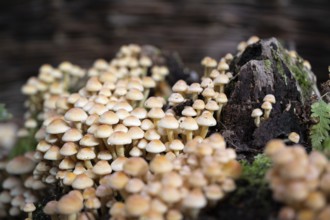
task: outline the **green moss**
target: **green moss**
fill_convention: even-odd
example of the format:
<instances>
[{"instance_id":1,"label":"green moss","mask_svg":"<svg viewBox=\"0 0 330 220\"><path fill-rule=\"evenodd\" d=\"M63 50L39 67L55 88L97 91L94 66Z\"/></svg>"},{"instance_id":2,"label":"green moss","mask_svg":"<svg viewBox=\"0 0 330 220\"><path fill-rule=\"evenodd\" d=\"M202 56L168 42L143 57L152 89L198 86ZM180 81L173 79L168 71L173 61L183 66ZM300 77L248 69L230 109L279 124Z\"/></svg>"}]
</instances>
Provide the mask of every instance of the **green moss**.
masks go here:
<instances>
[{"instance_id":1,"label":"green moss","mask_svg":"<svg viewBox=\"0 0 330 220\"><path fill-rule=\"evenodd\" d=\"M4 121L8 120L12 118L12 115L6 110L8 109L6 109L4 104L0 104L0 121Z\"/></svg>"},{"instance_id":2,"label":"green moss","mask_svg":"<svg viewBox=\"0 0 330 220\"><path fill-rule=\"evenodd\" d=\"M260 154L255 157L255 160L251 163L247 161L242 161L243 171L241 178L236 181L237 185L237 189L226 198L226 200L220 202L220 205L216 206L216 211L212 210L210 211L218 213L217 218L225 220L234 219L246 219L250 220L255 219L268 219L272 216L275 216L279 208L279 204L275 202L272 198L272 194L265 179L265 175L271 164L270 160L264 154Z\"/></svg>"},{"instance_id":3,"label":"green moss","mask_svg":"<svg viewBox=\"0 0 330 220\"><path fill-rule=\"evenodd\" d=\"M242 178L247 180L253 185L266 185L265 179L264 179L266 172L270 167L271 163L270 159L263 154L260 154L255 157L255 160L251 163L246 162L248 161L242 161L243 171L241 179Z\"/></svg>"},{"instance_id":4,"label":"green moss","mask_svg":"<svg viewBox=\"0 0 330 220\"><path fill-rule=\"evenodd\" d=\"M283 55L284 61L290 71L297 82L297 87L299 88L302 95L303 102L305 98L310 96L313 88L313 83L308 77L310 73L306 71L305 67L303 66L302 61L303 60L300 56L296 59L291 58L285 51L283 51Z\"/></svg>"},{"instance_id":5,"label":"green moss","mask_svg":"<svg viewBox=\"0 0 330 220\"><path fill-rule=\"evenodd\" d=\"M272 70L272 62L268 59L266 60L264 60L264 64L266 71L271 72Z\"/></svg>"},{"instance_id":6,"label":"green moss","mask_svg":"<svg viewBox=\"0 0 330 220\"><path fill-rule=\"evenodd\" d=\"M34 137L36 130L30 130L28 136L24 137L18 139L15 146L12 149L9 155L9 158L12 158L25 153L31 151L35 150L37 143L35 138Z\"/></svg>"},{"instance_id":7,"label":"green moss","mask_svg":"<svg viewBox=\"0 0 330 220\"><path fill-rule=\"evenodd\" d=\"M281 60L281 59L278 54L278 51L276 51L272 50L272 55L273 55L276 66L277 71L281 76L284 80L284 81L287 86L287 76L284 70L282 61Z\"/></svg>"}]
</instances>

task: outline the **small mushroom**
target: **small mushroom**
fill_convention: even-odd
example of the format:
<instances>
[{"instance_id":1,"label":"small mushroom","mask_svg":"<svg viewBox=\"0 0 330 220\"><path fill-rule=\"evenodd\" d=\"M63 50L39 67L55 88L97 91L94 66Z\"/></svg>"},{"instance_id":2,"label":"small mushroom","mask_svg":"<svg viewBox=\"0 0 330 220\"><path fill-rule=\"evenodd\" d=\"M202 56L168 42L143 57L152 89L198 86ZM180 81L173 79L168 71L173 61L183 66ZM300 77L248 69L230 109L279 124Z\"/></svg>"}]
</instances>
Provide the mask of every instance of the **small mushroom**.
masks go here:
<instances>
[{"instance_id":1,"label":"small mushroom","mask_svg":"<svg viewBox=\"0 0 330 220\"><path fill-rule=\"evenodd\" d=\"M269 117L272 109L272 104L270 102L266 101L262 104L261 108L264 110L264 118L266 121Z\"/></svg>"},{"instance_id":2,"label":"small mushroom","mask_svg":"<svg viewBox=\"0 0 330 220\"><path fill-rule=\"evenodd\" d=\"M260 126L260 118L263 114L262 110L258 108L257 108L253 110L251 116L252 117L254 118L254 122L257 128L258 127Z\"/></svg>"}]
</instances>

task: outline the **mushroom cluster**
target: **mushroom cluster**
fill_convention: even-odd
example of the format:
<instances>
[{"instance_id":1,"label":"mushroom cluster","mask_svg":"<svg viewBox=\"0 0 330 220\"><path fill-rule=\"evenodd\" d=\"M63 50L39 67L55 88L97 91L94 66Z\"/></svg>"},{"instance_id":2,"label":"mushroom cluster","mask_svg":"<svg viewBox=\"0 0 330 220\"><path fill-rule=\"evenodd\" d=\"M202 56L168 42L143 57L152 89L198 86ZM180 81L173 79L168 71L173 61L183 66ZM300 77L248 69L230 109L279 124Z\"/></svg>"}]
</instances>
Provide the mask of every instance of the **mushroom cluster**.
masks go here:
<instances>
[{"instance_id":1,"label":"mushroom cluster","mask_svg":"<svg viewBox=\"0 0 330 220\"><path fill-rule=\"evenodd\" d=\"M261 107L263 110L263 111L259 108L254 109L251 114L251 118L252 116L254 118L254 122L257 128L258 126L259 128L261 121L266 120L270 117L270 115L272 108L272 104L275 104L276 102L275 96L271 94L267 94L264 98L263 101L263 105L262 103ZM263 117L260 116L264 115L263 116Z\"/></svg>"},{"instance_id":2,"label":"mushroom cluster","mask_svg":"<svg viewBox=\"0 0 330 220\"><path fill-rule=\"evenodd\" d=\"M63 63L56 69L48 65L42 66L38 78L31 78L21 91L30 97L27 105L30 110L26 113L25 132L35 132L37 142L36 151L26 155L35 165L26 175L20 175L23 183L31 181L37 185L39 191L53 186L62 187L64 195L60 200L48 203L44 210L47 215L66 216L70 219L75 219L79 215L98 218L100 213L105 214L110 207L110 216L122 216L115 207L125 207L125 218L137 218L128 210L131 203L141 203L133 197L142 198L141 205L148 198L148 207L155 203L164 206L162 210L147 209L143 214L152 219L153 214L169 219L181 219L183 213L195 217L200 209L219 200L228 192L235 189L234 179L239 175L240 167L235 159L236 155L232 149L226 149L224 139L219 135L213 135L207 139L209 128L215 126L220 119L222 108L228 101L225 91L225 87L233 76L228 70L233 56L228 54L218 62L208 56L201 61L206 70L201 82L189 85L181 79L172 86L172 93L166 102L165 97L164 80L169 71L168 67L158 65L140 46L132 44L121 47L115 58L108 62L102 59L96 60L92 68L86 71L85 83L76 92L72 92L74 86L85 75L85 71L67 62ZM160 188L165 194L150 194L146 190L149 184ZM21 210L31 210L31 200L20 203ZM176 186L171 184L171 176L179 181ZM11 212L5 214L13 216L20 214L19 209L15 215ZM124 203L118 203L118 196L124 199ZM21 187L29 190L30 184ZM156 169L168 169L163 172ZM77 205L67 206L68 203Z\"/></svg>"},{"instance_id":3,"label":"mushroom cluster","mask_svg":"<svg viewBox=\"0 0 330 220\"><path fill-rule=\"evenodd\" d=\"M54 109L63 110L64 101L64 97L68 96L70 91L74 90L77 86L78 82L85 76L85 71L78 66L74 65L69 62L63 62L56 68L48 64L43 65L39 70L38 77L33 77L29 78L26 84L22 88L22 93L28 97L28 100L24 103L28 110L25 115L26 120L24 126L28 130L36 130L39 126L39 122L41 122L54 113L52 112Z\"/></svg>"},{"instance_id":4,"label":"mushroom cluster","mask_svg":"<svg viewBox=\"0 0 330 220\"><path fill-rule=\"evenodd\" d=\"M57 201L50 201L44 209L45 213L55 216L69 216L74 217L86 215L93 219L98 219L98 212L104 215L109 214L112 219L159 219L176 220L183 219L183 216L195 218L201 209L222 199L228 193L235 189L235 179L240 175L241 167L236 158L236 154L234 150L227 147L222 135L214 134L207 138L196 137L188 142L184 149L184 153L177 156L170 154L155 156L149 164L143 157L130 157L113 167L115 171L114 173L92 178L85 174L77 175L72 185L74 189ZM68 207L68 203L73 204ZM104 213L109 209L108 213Z\"/></svg>"},{"instance_id":5,"label":"mushroom cluster","mask_svg":"<svg viewBox=\"0 0 330 220\"><path fill-rule=\"evenodd\" d=\"M29 206L34 206L33 203L37 202L39 194L38 191L43 189L47 186L41 181L33 178L32 173L36 165L36 161L31 153L26 153L25 155L16 157L9 162L3 167L1 167L1 170L5 170L8 175L2 182L1 186L2 190L0 194L0 218L5 218L8 214L13 217L21 215L21 211L31 213L34 211L31 207L25 209L25 206L29 204Z\"/></svg>"},{"instance_id":6,"label":"mushroom cluster","mask_svg":"<svg viewBox=\"0 0 330 220\"><path fill-rule=\"evenodd\" d=\"M279 219L284 220L323 220L330 219L330 203L329 199L330 191L330 163L324 155L318 152L314 151L308 155L303 147L299 145L288 147L285 144L282 140L272 140L267 145L265 149L265 154L271 158L273 164L272 168L268 171L266 178L270 184L270 186L273 191L273 196L275 200L282 202L286 205L279 213Z\"/></svg>"}]
</instances>

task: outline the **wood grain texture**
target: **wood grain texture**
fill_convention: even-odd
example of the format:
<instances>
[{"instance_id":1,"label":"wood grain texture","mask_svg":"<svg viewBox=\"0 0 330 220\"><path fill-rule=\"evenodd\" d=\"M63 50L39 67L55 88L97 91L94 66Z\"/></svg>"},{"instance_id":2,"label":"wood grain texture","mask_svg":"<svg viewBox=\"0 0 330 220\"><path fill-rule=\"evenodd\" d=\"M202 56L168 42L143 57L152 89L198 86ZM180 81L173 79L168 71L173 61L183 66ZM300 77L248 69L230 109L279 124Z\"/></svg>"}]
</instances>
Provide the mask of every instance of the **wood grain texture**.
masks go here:
<instances>
[{"instance_id":1,"label":"wood grain texture","mask_svg":"<svg viewBox=\"0 0 330 220\"><path fill-rule=\"evenodd\" d=\"M87 67L97 58L111 58L120 45L132 42L142 44L153 44L159 47L178 52L188 67L199 70L199 62L203 56L208 55L218 58L228 52L234 52L238 42L255 34L261 37L269 37L274 36L284 40L289 48L296 48L301 55L312 63L314 70L322 82L327 78L327 68L330 58L330 43L329 39L330 21L329 16L330 2L326 0L310 1L302 0L298 1L282 0L272 1L250 0L221 1L215 0L141 0L137 1L129 0L51 0L47 1L37 0L24 1L20 0L0 1L0 102L6 103L9 109L17 116L22 116L24 98L20 93L20 87L29 76L36 74L40 64L49 63L55 65L64 60L68 60L74 63Z\"/></svg>"}]
</instances>

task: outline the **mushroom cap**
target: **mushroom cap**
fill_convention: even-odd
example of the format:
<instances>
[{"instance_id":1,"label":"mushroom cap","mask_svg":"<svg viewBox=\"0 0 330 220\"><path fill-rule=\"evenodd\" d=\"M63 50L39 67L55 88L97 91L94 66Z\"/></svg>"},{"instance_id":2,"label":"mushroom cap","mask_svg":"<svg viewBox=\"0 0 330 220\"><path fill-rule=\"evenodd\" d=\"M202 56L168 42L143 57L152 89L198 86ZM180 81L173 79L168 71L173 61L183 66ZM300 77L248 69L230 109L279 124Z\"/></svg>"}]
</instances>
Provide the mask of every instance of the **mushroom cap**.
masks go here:
<instances>
[{"instance_id":1,"label":"mushroom cap","mask_svg":"<svg viewBox=\"0 0 330 220\"><path fill-rule=\"evenodd\" d=\"M200 189L195 189L191 191L190 191L186 197L184 198L183 202L183 206L187 208L196 209L200 209L206 206L207 202L205 197Z\"/></svg>"},{"instance_id":2,"label":"mushroom cap","mask_svg":"<svg viewBox=\"0 0 330 220\"><path fill-rule=\"evenodd\" d=\"M229 77L227 75L223 74L220 74L215 78L214 83L215 85L226 84L230 83L229 82Z\"/></svg>"},{"instance_id":3,"label":"mushroom cap","mask_svg":"<svg viewBox=\"0 0 330 220\"><path fill-rule=\"evenodd\" d=\"M147 89L154 88L156 86L156 82L151 78L153 77L143 77L142 79L142 83L143 87Z\"/></svg>"},{"instance_id":4,"label":"mushroom cap","mask_svg":"<svg viewBox=\"0 0 330 220\"><path fill-rule=\"evenodd\" d=\"M148 117L152 119L160 119L164 117L165 115L164 111L160 108L152 108L147 114Z\"/></svg>"},{"instance_id":5,"label":"mushroom cap","mask_svg":"<svg viewBox=\"0 0 330 220\"><path fill-rule=\"evenodd\" d=\"M139 126L141 125L141 121L136 117L131 115L131 116L126 117L123 121L123 124L126 126L130 127L135 126Z\"/></svg>"},{"instance_id":6,"label":"mushroom cap","mask_svg":"<svg viewBox=\"0 0 330 220\"><path fill-rule=\"evenodd\" d=\"M59 214L68 215L72 214L77 213L83 208L83 203L81 199L80 200L77 196L70 194L66 194L68 195L64 195L57 203L57 211Z\"/></svg>"},{"instance_id":7,"label":"mushroom cap","mask_svg":"<svg viewBox=\"0 0 330 220\"><path fill-rule=\"evenodd\" d=\"M215 94L215 92L213 88L208 87L204 89L202 93L203 96L206 97L213 97Z\"/></svg>"},{"instance_id":8,"label":"mushroom cap","mask_svg":"<svg viewBox=\"0 0 330 220\"><path fill-rule=\"evenodd\" d=\"M153 123L150 119L145 119L141 122L141 126L140 127L144 130L154 129L155 125Z\"/></svg>"},{"instance_id":9,"label":"mushroom cap","mask_svg":"<svg viewBox=\"0 0 330 220\"><path fill-rule=\"evenodd\" d=\"M257 108L253 110L251 114L251 118L252 116L253 118L262 116L263 114L262 110L258 108Z\"/></svg>"},{"instance_id":10,"label":"mushroom cap","mask_svg":"<svg viewBox=\"0 0 330 220\"><path fill-rule=\"evenodd\" d=\"M72 129L67 130L62 137L62 141L67 142L74 142L78 141L83 137L81 132L80 131L80 130L74 128L70 128Z\"/></svg>"},{"instance_id":11,"label":"mushroom cap","mask_svg":"<svg viewBox=\"0 0 330 220\"><path fill-rule=\"evenodd\" d=\"M39 151L44 153L45 152L51 147L51 144L47 143L45 140L41 140L38 144L36 149Z\"/></svg>"},{"instance_id":12,"label":"mushroom cap","mask_svg":"<svg viewBox=\"0 0 330 220\"><path fill-rule=\"evenodd\" d=\"M80 145L88 147L93 147L99 145L99 141L98 139L93 136L95 135L89 134L85 134L81 140L79 142Z\"/></svg>"},{"instance_id":13,"label":"mushroom cap","mask_svg":"<svg viewBox=\"0 0 330 220\"><path fill-rule=\"evenodd\" d=\"M262 109L267 110L271 110L272 108L272 104L270 102L266 101L264 102L263 103L261 107Z\"/></svg>"},{"instance_id":14,"label":"mushroom cap","mask_svg":"<svg viewBox=\"0 0 330 220\"><path fill-rule=\"evenodd\" d=\"M10 174L19 175L29 173L35 168L35 162L28 158L24 156L19 156L14 158L6 164L6 171Z\"/></svg>"},{"instance_id":15,"label":"mushroom cap","mask_svg":"<svg viewBox=\"0 0 330 220\"><path fill-rule=\"evenodd\" d=\"M49 160L55 161L56 160L60 160L62 157L61 153L60 155L60 150L58 146L53 145L53 147L52 145L48 151L47 149L47 151L44 155L44 159Z\"/></svg>"},{"instance_id":16,"label":"mushroom cap","mask_svg":"<svg viewBox=\"0 0 330 220\"><path fill-rule=\"evenodd\" d=\"M128 159L127 159L124 164L123 167L123 171L127 174L131 176L141 176L146 174L148 170L148 165L146 161L142 158L138 157L132 157Z\"/></svg>"},{"instance_id":17,"label":"mushroom cap","mask_svg":"<svg viewBox=\"0 0 330 220\"><path fill-rule=\"evenodd\" d=\"M163 105L164 99L162 97L158 97L153 96L149 97L145 102L144 105L145 107L150 109L155 108L162 108L164 104Z\"/></svg>"},{"instance_id":18,"label":"mushroom cap","mask_svg":"<svg viewBox=\"0 0 330 220\"><path fill-rule=\"evenodd\" d=\"M75 189L79 189L79 190L88 188L93 186L94 182L92 179L85 174L84 173L82 174L77 175L73 182L72 183L72 187Z\"/></svg>"},{"instance_id":19,"label":"mushroom cap","mask_svg":"<svg viewBox=\"0 0 330 220\"><path fill-rule=\"evenodd\" d=\"M165 129L173 129L173 130L178 128L179 126L179 124L177 120L174 116L170 115L165 115L165 117L161 119L158 123L158 126Z\"/></svg>"},{"instance_id":20,"label":"mushroom cap","mask_svg":"<svg viewBox=\"0 0 330 220\"><path fill-rule=\"evenodd\" d=\"M202 80L201 85L201 87L206 89L207 88L212 88L212 89L214 88L214 84L212 79L208 77L204 77ZM212 70L211 74L213 71L215 71L219 72L216 70Z\"/></svg>"},{"instance_id":21,"label":"mushroom cap","mask_svg":"<svg viewBox=\"0 0 330 220\"><path fill-rule=\"evenodd\" d=\"M46 127L46 132L49 134L58 134L65 133L66 131L70 129L70 128L66 123L65 121L59 118L55 119Z\"/></svg>"},{"instance_id":22,"label":"mushroom cap","mask_svg":"<svg viewBox=\"0 0 330 220\"><path fill-rule=\"evenodd\" d=\"M181 103L185 101L185 98L179 93L172 93L168 99L169 102L176 104Z\"/></svg>"},{"instance_id":23,"label":"mushroom cap","mask_svg":"<svg viewBox=\"0 0 330 220\"><path fill-rule=\"evenodd\" d=\"M125 190L130 193L137 193L141 191L145 185L143 181L141 179L137 178L133 178L129 180L125 187Z\"/></svg>"},{"instance_id":24,"label":"mushroom cap","mask_svg":"<svg viewBox=\"0 0 330 220\"><path fill-rule=\"evenodd\" d=\"M121 131L115 131L115 133L114 131L108 139L107 142L108 144L117 145L124 145L129 144L133 141L132 140L129 134Z\"/></svg>"},{"instance_id":25,"label":"mushroom cap","mask_svg":"<svg viewBox=\"0 0 330 220\"><path fill-rule=\"evenodd\" d=\"M141 139L144 137L144 132L140 127L134 126L136 127L131 127L128 131L128 133L130 136L132 140Z\"/></svg>"},{"instance_id":26,"label":"mushroom cap","mask_svg":"<svg viewBox=\"0 0 330 220\"><path fill-rule=\"evenodd\" d=\"M172 87L172 91L176 93L186 92L184 91L186 91L188 87L187 83L183 80L178 80Z\"/></svg>"},{"instance_id":27,"label":"mushroom cap","mask_svg":"<svg viewBox=\"0 0 330 220\"><path fill-rule=\"evenodd\" d=\"M171 186L166 185L168 186L163 186L162 190L160 191L160 195L159 195L161 199L165 202L170 204L173 203L178 202L181 198L180 192L179 192L178 188Z\"/></svg>"},{"instance_id":28,"label":"mushroom cap","mask_svg":"<svg viewBox=\"0 0 330 220\"><path fill-rule=\"evenodd\" d=\"M219 110L219 105L217 104L218 103L212 100L210 100L206 103L205 108L206 109L210 111L215 111Z\"/></svg>"},{"instance_id":29,"label":"mushroom cap","mask_svg":"<svg viewBox=\"0 0 330 220\"><path fill-rule=\"evenodd\" d=\"M132 157L139 157L143 155L143 151L139 148L135 146L136 147L134 147L129 151L129 155Z\"/></svg>"},{"instance_id":30,"label":"mushroom cap","mask_svg":"<svg viewBox=\"0 0 330 220\"><path fill-rule=\"evenodd\" d=\"M159 140L155 139L157 140L153 140L148 143L146 147L146 151L150 153L156 153L154 154L160 153L165 151L166 149L165 145Z\"/></svg>"},{"instance_id":31,"label":"mushroom cap","mask_svg":"<svg viewBox=\"0 0 330 220\"><path fill-rule=\"evenodd\" d=\"M138 101L142 100L144 97L143 93L137 89L130 89L126 94L126 98L129 100Z\"/></svg>"},{"instance_id":32,"label":"mushroom cap","mask_svg":"<svg viewBox=\"0 0 330 220\"><path fill-rule=\"evenodd\" d=\"M183 183L183 179L180 174L174 171L169 172L165 173L164 173L161 181L162 185L167 186L165 185L176 187L181 187Z\"/></svg>"},{"instance_id":33,"label":"mushroom cap","mask_svg":"<svg viewBox=\"0 0 330 220\"><path fill-rule=\"evenodd\" d=\"M288 139L294 143L298 143L300 139L300 138L299 134L295 132L291 132L288 137Z\"/></svg>"},{"instance_id":34,"label":"mushroom cap","mask_svg":"<svg viewBox=\"0 0 330 220\"><path fill-rule=\"evenodd\" d=\"M102 125L99 125L94 133L94 136L97 138L106 138L110 137L110 136L113 132L113 131L112 127L106 124Z\"/></svg>"},{"instance_id":35,"label":"mushroom cap","mask_svg":"<svg viewBox=\"0 0 330 220\"><path fill-rule=\"evenodd\" d=\"M117 112L118 111L121 109L123 109L129 112L130 112L134 109L133 108L127 101L119 101L121 102L116 102L118 103L113 106L113 110Z\"/></svg>"},{"instance_id":36,"label":"mushroom cap","mask_svg":"<svg viewBox=\"0 0 330 220\"><path fill-rule=\"evenodd\" d=\"M182 111L182 115L185 116L193 117L197 115L197 113L194 109L193 107L189 106L185 106L183 110Z\"/></svg>"},{"instance_id":37,"label":"mushroom cap","mask_svg":"<svg viewBox=\"0 0 330 220\"><path fill-rule=\"evenodd\" d=\"M105 124L111 124L109 125L117 124L119 122L119 118L117 114L112 111L108 111L104 113L100 116L99 121L100 123Z\"/></svg>"},{"instance_id":38,"label":"mushroom cap","mask_svg":"<svg viewBox=\"0 0 330 220\"><path fill-rule=\"evenodd\" d=\"M73 168L75 167L75 163L72 159L68 157L69 158L64 158L60 163L58 167L62 170L74 169Z\"/></svg>"},{"instance_id":39,"label":"mushroom cap","mask_svg":"<svg viewBox=\"0 0 330 220\"><path fill-rule=\"evenodd\" d=\"M220 71L224 71L229 70L229 65L224 61L220 61L217 67L218 70Z\"/></svg>"},{"instance_id":40,"label":"mushroom cap","mask_svg":"<svg viewBox=\"0 0 330 220\"><path fill-rule=\"evenodd\" d=\"M87 113L82 109L80 108L72 108L70 109L65 113L64 118L68 121L77 122L81 122L85 121L88 117Z\"/></svg>"},{"instance_id":41,"label":"mushroom cap","mask_svg":"<svg viewBox=\"0 0 330 220\"><path fill-rule=\"evenodd\" d=\"M36 208L34 204L32 203L26 203L23 208L23 211L26 212L32 212L36 210Z\"/></svg>"},{"instance_id":42,"label":"mushroom cap","mask_svg":"<svg viewBox=\"0 0 330 220\"><path fill-rule=\"evenodd\" d=\"M124 164L128 158L124 157L120 156L122 157L117 157L113 162L112 160L111 166L114 171L122 171L123 169Z\"/></svg>"},{"instance_id":43,"label":"mushroom cap","mask_svg":"<svg viewBox=\"0 0 330 220\"><path fill-rule=\"evenodd\" d=\"M176 139L172 141L169 145L169 149L177 151L183 150L184 149L184 145L181 140Z\"/></svg>"},{"instance_id":44,"label":"mushroom cap","mask_svg":"<svg viewBox=\"0 0 330 220\"><path fill-rule=\"evenodd\" d=\"M112 157L111 153L107 150L102 150L104 151L100 151L97 155L97 158L101 160L107 160L105 161L110 160L112 159Z\"/></svg>"},{"instance_id":45,"label":"mushroom cap","mask_svg":"<svg viewBox=\"0 0 330 220\"><path fill-rule=\"evenodd\" d=\"M141 216L142 215L148 211L150 206L150 202L148 198L136 194L128 197L125 203L125 209L128 216L137 217Z\"/></svg>"},{"instance_id":46,"label":"mushroom cap","mask_svg":"<svg viewBox=\"0 0 330 220\"><path fill-rule=\"evenodd\" d=\"M57 213L57 201L55 200L51 200L53 201L49 201L45 206L44 205L43 212L48 215L53 215Z\"/></svg>"},{"instance_id":47,"label":"mushroom cap","mask_svg":"<svg viewBox=\"0 0 330 220\"><path fill-rule=\"evenodd\" d=\"M220 104L226 104L228 101L228 99L225 93L219 93L216 98L216 101Z\"/></svg>"},{"instance_id":48,"label":"mushroom cap","mask_svg":"<svg viewBox=\"0 0 330 220\"><path fill-rule=\"evenodd\" d=\"M206 112L206 111L201 114L203 115L200 115L197 119L197 121L198 125L203 126L208 126L206 127L214 126L216 125L216 121L212 114L210 112Z\"/></svg>"},{"instance_id":49,"label":"mushroom cap","mask_svg":"<svg viewBox=\"0 0 330 220\"><path fill-rule=\"evenodd\" d=\"M196 100L195 100L192 107L197 110L203 110L205 108L205 104L203 100L198 99Z\"/></svg>"},{"instance_id":50,"label":"mushroom cap","mask_svg":"<svg viewBox=\"0 0 330 220\"><path fill-rule=\"evenodd\" d=\"M77 156L77 159L82 160L91 160L95 158L96 156L94 150L91 148L80 148L76 156Z\"/></svg>"},{"instance_id":51,"label":"mushroom cap","mask_svg":"<svg viewBox=\"0 0 330 220\"><path fill-rule=\"evenodd\" d=\"M127 110L123 109L121 109L116 112L116 113L118 117L120 120L124 120L126 117L130 116L130 114Z\"/></svg>"},{"instance_id":52,"label":"mushroom cap","mask_svg":"<svg viewBox=\"0 0 330 220\"><path fill-rule=\"evenodd\" d=\"M103 175L110 174L112 171L112 169L110 165L107 161L101 160L99 161L94 165L93 169L92 169L95 174L99 175Z\"/></svg>"},{"instance_id":53,"label":"mushroom cap","mask_svg":"<svg viewBox=\"0 0 330 220\"><path fill-rule=\"evenodd\" d=\"M217 63L217 62L216 60L212 58L207 56L208 57L204 57L201 62L202 65L206 67L212 67L210 68L214 67L212 68L216 67Z\"/></svg>"},{"instance_id":54,"label":"mushroom cap","mask_svg":"<svg viewBox=\"0 0 330 220\"><path fill-rule=\"evenodd\" d=\"M271 94L267 94L264 98L263 100L264 102L267 101L273 104L277 103L276 102L275 96Z\"/></svg>"},{"instance_id":55,"label":"mushroom cap","mask_svg":"<svg viewBox=\"0 0 330 220\"><path fill-rule=\"evenodd\" d=\"M222 199L224 197L224 193L219 185L213 184L208 186L207 185L204 189L205 193L205 195L209 200L216 201Z\"/></svg>"},{"instance_id":56,"label":"mushroom cap","mask_svg":"<svg viewBox=\"0 0 330 220\"><path fill-rule=\"evenodd\" d=\"M124 188L129 180L129 177L123 172L119 171L114 173L109 176L106 176L107 180L107 185L113 189L116 190L120 190Z\"/></svg>"},{"instance_id":57,"label":"mushroom cap","mask_svg":"<svg viewBox=\"0 0 330 220\"><path fill-rule=\"evenodd\" d=\"M75 155L78 151L78 147L75 143L71 142L68 142L64 144L60 150L60 154L63 156L70 156Z\"/></svg>"},{"instance_id":58,"label":"mushroom cap","mask_svg":"<svg viewBox=\"0 0 330 220\"><path fill-rule=\"evenodd\" d=\"M220 73L217 69L213 69L210 74L210 76L213 80L214 79L219 75L220 75ZM213 86L214 88L214 81L212 81Z\"/></svg>"},{"instance_id":59,"label":"mushroom cap","mask_svg":"<svg viewBox=\"0 0 330 220\"><path fill-rule=\"evenodd\" d=\"M87 91L92 92L96 92L102 89L102 85L100 81L99 81L97 77L92 77L87 81L86 86Z\"/></svg>"},{"instance_id":60,"label":"mushroom cap","mask_svg":"<svg viewBox=\"0 0 330 220\"><path fill-rule=\"evenodd\" d=\"M193 131L198 130L198 125L195 119L191 117L186 117L180 124L180 128L184 129L185 130Z\"/></svg>"},{"instance_id":61,"label":"mushroom cap","mask_svg":"<svg viewBox=\"0 0 330 220\"><path fill-rule=\"evenodd\" d=\"M188 93L198 93L198 94L202 92L203 90L203 89L199 83L192 83L188 88Z\"/></svg>"},{"instance_id":62,"label":"mushroom cap","mask_svg":"<svg viewBox=\"0 0 330 220\"><path fill-rule=\"evenodd\" d=\"M166 173L172 171L173 167L173 165L171 161L164 156L161 155L157 155L150 163L150 170L154 173Z\"/></svg>"},{"instance_id":63,"label":"mushroom cap","mask_svg":"<svg viewBox=\"0 0 330 220\"><path fill-rule=\"evenodd\" d=\"M139 107L137 108L135 108L131 113L131 115L136 117L137 118L141 120L145 118L146 118L147 114L147 110L145 108Z\"/></svg>"}]
</instances>

